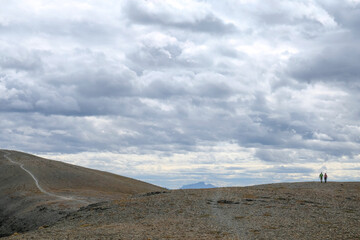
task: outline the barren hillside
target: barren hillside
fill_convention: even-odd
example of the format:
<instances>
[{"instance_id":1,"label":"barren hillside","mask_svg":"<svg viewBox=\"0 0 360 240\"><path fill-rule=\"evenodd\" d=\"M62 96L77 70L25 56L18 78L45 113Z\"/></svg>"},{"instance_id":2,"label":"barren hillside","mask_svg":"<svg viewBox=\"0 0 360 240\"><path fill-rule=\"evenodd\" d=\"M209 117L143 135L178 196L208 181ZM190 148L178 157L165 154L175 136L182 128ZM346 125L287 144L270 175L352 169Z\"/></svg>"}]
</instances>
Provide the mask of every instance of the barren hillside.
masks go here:
<instances>
[{"instance_id":1,"label":"barren hillside","mask_svg":"<svg viewBox=\"0 0 360 240\"><path fill-rule=\"evenodd\" d=\"M36 228L42 224L51 224L72 211L76 210L80 207L96 202L112 199L116 199L133 194L164 190L162 188L130 178L124 177L109 173L81 167L57 161L45 159L21 152L2 150L0 156L0 237L16 231L25 231Z\"/></svg>"},{"instance_id":2,"label":"barren hillside","mask_svg":"<svg viewBox=\"0 0 360 240\"><path fill-rule=\"evenodd\" d=\"M23 233L16 233L4 239L337 239L360 239L360 182L332 182L324 183L312 182L271 184L248 187L240 187L188 190L167 190L134 180L95 171L100 175L92 174L94 170L86 169L38 158L20 153L12 152L16 161L27 163L26 166L39 176L39 181L49 192L68 197L73 197L72 201L47 195L37 189L30 175L25 175L22 168L5 158L1 158L1 206L5 209L23 209L15 211L18 227L31 217L37 220L38 225L23 229ZM91 184L80 178L84 177L92 181L91 175L108 177L113 180L118 179L121 184L130 183L123 189L110 182L108 188L95 183ZM1 222L3 228L10 223L14 225L9 219ZM95 193L106 193L107 198L101 198ZM42 172L51 170L52 174ZM60 174L65 168L67 173ZM7 198L9 192L12 197Z\"/></svg>"}]
</instances>

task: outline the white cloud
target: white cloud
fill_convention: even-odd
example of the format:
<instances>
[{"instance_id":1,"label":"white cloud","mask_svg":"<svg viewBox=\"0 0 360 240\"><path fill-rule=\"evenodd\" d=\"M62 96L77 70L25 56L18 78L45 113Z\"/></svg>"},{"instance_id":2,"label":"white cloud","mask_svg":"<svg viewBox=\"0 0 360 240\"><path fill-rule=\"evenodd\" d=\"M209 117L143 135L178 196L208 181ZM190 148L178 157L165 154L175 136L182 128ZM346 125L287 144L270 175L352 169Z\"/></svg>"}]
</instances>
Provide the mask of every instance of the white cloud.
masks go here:
<instances>
[{"instance_id":1,"label":"white cloud","mask_svg":"<svg viewBox=\"0 0 360 240\"><path fill-rule=\"evenodd\" d=\"M336 162L354 167L359 151L359 111L356 104L359 100L358 40L360 19L356 1L337 2L333 1L195 1L142 1L39 1L7 1L0 10L0 143L2 148L11 148L58 157L83 160L76 163L121 173L128 172L134 177L143 177L164 186L178 187L177 179L185 184L196 179L209 180L217 185L248 184L270 181L300 180L301 170L310 181L312 174L324 166L335 171ZM337 179L343 179L347 170L357 180L359 175L345 168L336 172ZM278 178L272 177L276 172L280 174ZM269 171L259 174L263 168Z\"/></svg>"},{"instance_id":2,"label":"white cloud","mask_svg":"<svg viewBox=\"0 0 360 240\"><path fill-rule=\"evenodd\" d=\"M328 134L314 132L313 134L314 138L319 139L317 140L322 140L329 141L333 140L331 137L327 135Z\"/></svg>"}]
</instances>

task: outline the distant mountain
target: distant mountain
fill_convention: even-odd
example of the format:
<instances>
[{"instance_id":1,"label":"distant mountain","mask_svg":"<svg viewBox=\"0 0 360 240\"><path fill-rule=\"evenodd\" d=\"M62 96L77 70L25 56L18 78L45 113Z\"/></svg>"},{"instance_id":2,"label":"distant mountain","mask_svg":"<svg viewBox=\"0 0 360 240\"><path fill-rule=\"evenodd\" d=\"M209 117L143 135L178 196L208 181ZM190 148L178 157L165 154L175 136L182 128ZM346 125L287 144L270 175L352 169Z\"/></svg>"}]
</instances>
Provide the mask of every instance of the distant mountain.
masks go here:
<instances>
[{"instance_id":1,"label":"distant mountain","mask_svg":"<svg viewBox=\"0 0 360 240\"><path fill-rule=\"evenodd\" d=\"M215 188L217 187L211 184L207 184L204 182L199 182L197 183L191 184L182 186L180 189L202 189L211 188Z\"/></svg>"}]
</instances>

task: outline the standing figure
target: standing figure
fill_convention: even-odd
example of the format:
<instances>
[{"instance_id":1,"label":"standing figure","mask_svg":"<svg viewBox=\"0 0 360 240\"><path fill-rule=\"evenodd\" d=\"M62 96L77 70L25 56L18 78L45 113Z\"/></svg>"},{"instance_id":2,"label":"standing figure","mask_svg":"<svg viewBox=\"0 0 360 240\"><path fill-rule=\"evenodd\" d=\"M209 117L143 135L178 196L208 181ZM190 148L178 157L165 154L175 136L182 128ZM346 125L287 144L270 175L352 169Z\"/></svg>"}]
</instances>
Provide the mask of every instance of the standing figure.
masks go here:
<instances>
[{"instance_id":1,"label":"standing figure","mask_svg":"<svg viewBox=\"0 0 360 240\"><path fill-rule=\"evenodd\" d=\"M327 173L325 173L324 178L325 184L327 181L327 176L328 178Z\"/></svg>"},{"instance_id":2,"label":"standing figure","mask_svg":"<svg viewBox=\"0 0 360 240\"><path fill-rule=\"evenodd\" d=\"M323 173L321 172L319 176L320 178L321 184L323 180Z\"/></svg>"}]
</instances>

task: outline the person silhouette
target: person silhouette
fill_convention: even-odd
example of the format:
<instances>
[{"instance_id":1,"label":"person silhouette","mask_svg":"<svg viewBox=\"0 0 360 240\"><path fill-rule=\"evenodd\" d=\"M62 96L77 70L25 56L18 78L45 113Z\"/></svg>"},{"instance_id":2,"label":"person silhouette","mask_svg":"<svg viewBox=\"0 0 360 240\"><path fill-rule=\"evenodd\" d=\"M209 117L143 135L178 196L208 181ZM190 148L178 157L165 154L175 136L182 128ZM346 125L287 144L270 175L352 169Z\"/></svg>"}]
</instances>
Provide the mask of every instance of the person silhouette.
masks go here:
<instances>
[{"instance_id":1,"label":"person silhouette","mask_svg":"<svg viewBox=\"0 0 360 240\"><path fill-rule=\"evenodd\" d=\"M319 176L321 182L322 184L323 178L323 173L321 172Z\"/></svg>"},{"instance_id":2,"label":"person silhouette","mask_svg":"<svg viewBox=\"0 0 360 240\"><path fill-rule=\"evenodd\" d=\"M327 173L325 173L324 178L325 184L327 181L327 176L328 178Z\"/></svg>"}]
</instances>

